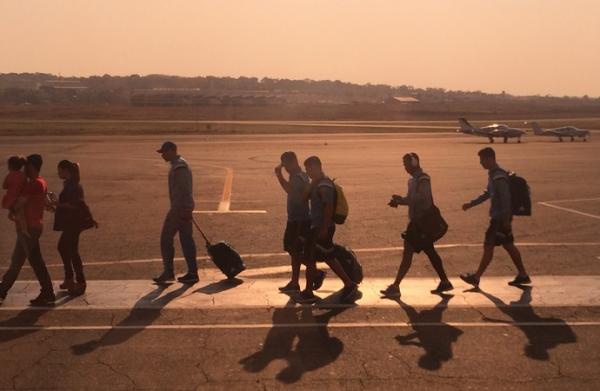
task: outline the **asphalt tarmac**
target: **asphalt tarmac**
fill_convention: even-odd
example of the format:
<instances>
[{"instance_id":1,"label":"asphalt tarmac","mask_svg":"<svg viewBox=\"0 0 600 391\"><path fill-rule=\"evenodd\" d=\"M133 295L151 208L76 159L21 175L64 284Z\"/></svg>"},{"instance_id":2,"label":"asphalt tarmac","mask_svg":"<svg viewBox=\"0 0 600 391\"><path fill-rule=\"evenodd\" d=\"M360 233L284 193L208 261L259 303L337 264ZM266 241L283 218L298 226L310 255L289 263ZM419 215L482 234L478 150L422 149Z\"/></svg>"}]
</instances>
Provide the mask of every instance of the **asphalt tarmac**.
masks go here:
<instances>
[{"instance_id":1,"label":"asphalt tarmac","mask_svg":"<svg viewBox=\"0 0 600 391\"><path fill-rule=\"evenodd\" d=\"M200 262L204 277L196 287L175 287L166 292L149 287L147 293L166 306L146 308L128 304L121 308L29 309L0 306L0 389L42 388L75 389L254 389L303 388L361 389L365 388L442 389L597 389L600 385L600 311L593 302L514 305L514 294L498 293L496 305L453 306L466 287L457 288L456 297L432 299L428 288L417 290L396 305L382 307L359 302L357 306L301 307L279 301L254 308L245 305L259 281L287 282L289 259L282 252L282 238L285 221L285 196L272 172L282 151L294 150L301 159L317 154L323 162L325 172L343 186L351 207L348 222L337 229L336 240L356 250L368 279L380 284L392 279L401 257L401 234L407 222L407 211L386 206L391 194L405 194L408 176L401 166L404 152L418 152L424 169L431 175L435 201L451 228L439 244L447 272L452 278L477 266L487 222L487 204L464 213L459 206L480 194L486 184L486 173L479 165L477 151L487 145L487 140L463 135L326 134L273 136L172 136L182 155L191 163L195 180L196 218L213 240L227 240L244 255L248 270L240 275L241 286L225 287L236 298L228 309L199 307L171 308L166 304L192 291L206 289L218 300L221 288L215 268L205 257ZM60 136L37 138L6 137L0 144L0 155L39 153L45 158L42 171L51 191L61 192L55 166L62 158L79 162L87 200L101 228L83 233L80 246L91 288L96 280L122 282L124 290L160 272L159 233L168 205L166 178L168 167L156 152L164 137ZM600 156L596 142L565 142L528 138L522 143L494 144L500 165L528 179L535 207L532 217L515 217L514 233L533 280L533 297L542 297L535 276L579 277L600 285L600 178ZM62 271L56 247L58 233L51 231L53 217L48 213L41 248L54 280L62 281ZM14 227L5 219L0 220L0 268L7 266L14 242ZM486 275L508 281L516 273L507 255L500 249ZM431 278L434 274L424 255L418 255L408 277ZM34 279L27 267L20 275L22 282ZM178 271L184 272L184 262L177 261ZM332 282L328 294L341 287ZM199 255L205 255L198 235Z\"/></svg>"}]
</instances>

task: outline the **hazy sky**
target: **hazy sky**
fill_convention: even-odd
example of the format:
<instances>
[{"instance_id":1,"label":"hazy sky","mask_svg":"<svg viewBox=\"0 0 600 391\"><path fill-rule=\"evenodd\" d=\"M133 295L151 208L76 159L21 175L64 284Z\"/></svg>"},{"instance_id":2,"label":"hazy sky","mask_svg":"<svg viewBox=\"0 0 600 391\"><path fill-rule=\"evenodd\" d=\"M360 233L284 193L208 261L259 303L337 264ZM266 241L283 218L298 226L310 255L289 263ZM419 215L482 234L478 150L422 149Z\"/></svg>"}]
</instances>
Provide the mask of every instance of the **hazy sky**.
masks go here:
<instances>
[{"instance_id":1,"label":"hazy sky","mask_svg":"<svg viewBox=\"0 0 600 391\"><path fill-rule=\"evenodd\" d=\"M162 1L92 0L0 0L0 72L46 72L70 75L153 73L185 75L247 76L304 79L334 79L362 83L408 84L413 86L526 94L583 95L600 96L600 0L267 0Z\"/></svg>"}]
</instances>

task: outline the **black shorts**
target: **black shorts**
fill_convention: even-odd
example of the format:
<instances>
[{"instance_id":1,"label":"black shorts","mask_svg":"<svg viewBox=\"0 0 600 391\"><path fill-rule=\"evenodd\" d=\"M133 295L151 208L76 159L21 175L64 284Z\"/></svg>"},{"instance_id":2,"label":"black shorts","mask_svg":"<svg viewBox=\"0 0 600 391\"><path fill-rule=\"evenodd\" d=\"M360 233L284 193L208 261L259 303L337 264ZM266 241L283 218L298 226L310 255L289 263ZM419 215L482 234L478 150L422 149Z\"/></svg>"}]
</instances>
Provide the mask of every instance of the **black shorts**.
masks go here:
<instances>
[{"instance_id":1,"label":"black shorts","mask_svg":"<svg viewBox=\"0 0 600 391\"><path fill-rule=\"evenodd\" d=\"M305 221L296 221L292 222L288 221L285 230L284 234L283 243L284 250L290 254L298 254L302 253L305 243L310 234L310 227L311 223L309 219Z\"/></svg>"},{"instance_id":2,"label":"black shorts","mask_svg":"<svg viewBox=\"0 0 600 391\"><path fill-rule=\"evenodd\" d=\"M499 220L491 219L490 224L487 230L486 229L484 244L490 246L500 246L513 243L514 239L511 226L507 231L503 226L502 222Z\"/></svg>"},{"instance_id":3,"label":"black shorts","mask_svg":"<svg viewBox=\"0 0 600 391\"><path fill-rule=\"evenodd\" d=\"M416 224L410 222L407 227L405 232L401 235L404 240L405 244L405 248L409 245L415 253L419 253L424 250L433 249L434 247L433 241L418 228Z\"/></svg>"},{"instance_id":4,"label":"black shorts","mask_svg":"<svg viewBox=\"0 0 600 391\"><path fill-rule=\"evenodd\" d=\"M330 260L334 258L334 246L333 239L335 232L335 225L328 228L328 236L324 239L318 239L320 228L311 228L309 238L306 242L304 249L305 261L310 261L314 262Z\"/></svg>"}]
</instances>

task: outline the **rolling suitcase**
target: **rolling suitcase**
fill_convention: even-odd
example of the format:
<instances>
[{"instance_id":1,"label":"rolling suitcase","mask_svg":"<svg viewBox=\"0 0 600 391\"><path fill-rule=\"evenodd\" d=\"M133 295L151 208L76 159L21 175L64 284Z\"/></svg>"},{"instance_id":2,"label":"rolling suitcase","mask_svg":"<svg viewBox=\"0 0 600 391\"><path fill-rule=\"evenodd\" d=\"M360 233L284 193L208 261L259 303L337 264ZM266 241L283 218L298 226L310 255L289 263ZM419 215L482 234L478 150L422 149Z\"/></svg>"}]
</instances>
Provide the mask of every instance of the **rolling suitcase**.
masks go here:
<instances>
[{"instance_id":1,"label":"rolling suitcase","mask_svg":"<svg viewBox=\"0 0 600 391\"><path fill-rule=\"evenodd\" d=\"M361 283L363 279L363 271L362 266L358 260L354 252L349 248L335 243L334 248L334 255L344 270L351 280L357 284Z\"/></svg>"},{"instance_id":2,"label":"rolling suitcase","mask_svg":"<svg viewBox=\"0 0 600 391\"><path fill-rule=\"evenodd\" d=\"M212 245L195 220L192 220L195 226L205 240L208 254L216 266L226 275L228 279L232 279L246 268L240 254L227 243L222 241Z\"/></svg>"}]
</instances>

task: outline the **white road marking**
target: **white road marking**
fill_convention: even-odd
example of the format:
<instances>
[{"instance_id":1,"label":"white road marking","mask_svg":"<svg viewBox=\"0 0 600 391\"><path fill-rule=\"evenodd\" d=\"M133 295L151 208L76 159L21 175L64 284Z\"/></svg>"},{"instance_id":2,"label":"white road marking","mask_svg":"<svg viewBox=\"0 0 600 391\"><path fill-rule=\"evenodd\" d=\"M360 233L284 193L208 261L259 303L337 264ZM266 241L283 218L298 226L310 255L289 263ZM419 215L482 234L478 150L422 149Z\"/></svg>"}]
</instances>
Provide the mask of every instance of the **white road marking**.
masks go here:
<instances>
[{"instance_id":1,"label":"white road marking","mask_svg":"<svg viewBox=\"0 0 600 391\"><path fill-rule=\"evenodd\" d=\"M85 296L70 298L63 298L53 307L44 310L51 311L143 310L219 310L238 309L257 310L290 307L292 298L277 289L287 279L279 278L246 279L235 283L224 281L220 275L201 275L201 282L187 287L181 284L158 286L147 280L89 280ZM412 277L404 279L401 286L403 302L413 307L428 308L439 306L455 309L494 308L527 308L600 307L600 275L574 276L536 275L530 288L516 288L506 284L515 276L488 276L482 282L480 291L473 291L471 286L456 278L450 278L454 288L445 301L429 292L440 282L434 277ZM390 283L392 277L367 277L361 283L355 305L364 308L399 309L399 302L381 297L380 290ZM33 310L28 300L39 293L39 283L32 281L17 281L0 308L0 312ZM320 309L353 307L354 304L341 303L339 297L343 285L337 278L328 278L317 294L321 298L315 306Z\"/></svg>"},{"instance_id":2,"label":"white road marking","mask_svg":"<svg viewBox=\"0 0 600 391\"><path fill-rule=\"evenodd\" d=\"M553 203L572 202L578 202L591 201L595 201L600 200L600 197L595 197L597 198L586 198L570 199L566 199L547 201L543 201L546 203Z\"/></svg>"},{"instance_id":3,"label":"white road marking","mask_svg":"<svg viewBox=\"0 0 600 391\"><path fill-rule=\"evenodd\" d=\"M221 212L226 212L230 210L232 190L233 180L233 169L229 167L225 168L226 172L226 176L223 191L221 200L219 204L218 211Z\"/></svg>"},{"instance_id":4,"label":"white road marking","mask_svg":"<svg viewBox=\"0 0 600 391\"><path fill-rule=\"evenodd\" d=\"M201 210L193 211L193 213L198 214L228 214L232 213L243 214L265 214L268 212L265 210L238 210L232 211L231 209L232 188L233 184L233 169L229 167L225 167L226 173L225 181L221 198L218 207L217 211Z\"/></svg>"},{"instance_id":5,"label":"white road marking","mask_svg":"<svg viewBox=\"0 0 600 391\"><path fill-rule=\"evenodd\" d=\"M574 209L557 206L546 202L538 202L538 204L552 208L564 211L569 212L588 217L600 220L600 216L579 211Z\"/></svg>"},{"instance_id":6,"label":"white road marking","mask_svg":"<svg viewBox=\"0 0 600 391\"><path fill-rule=\"evenodd\" d=\"M536 242L522 242L515 245L522 247L555 247L568 246L587 247L600 246L600 242L558 242L554 243ZM110 261L84 262L84 266L98 266L155 263L162 262L162 258L146 258L148 259L126 260ZM403 251L403 246L396 247L386 247L372 248L352 249L356 253L370 253ZM240 254L242 258L265 258L287 256L287 252L272 252L270 253L252 253ZM456 243L454 244L436 244L436 249L462 248L474 248L481 247L482 243ZM198 260L208 261L211 258L207 256L198 256ZM47 264L46 267L63 267L62 263L58 264ZM250 271L257 271L262 269L249 269L243 272L245 276ZM184 257L176 257L174 261L183 261ZM8 268L6 267L0 267L0 270ZM289 269L289 266L281 266L284 267ZM25 265L24 268L30 267Z\"/></svg>"},{"instance_id":7,"label":"white road marking","mask_svg":"<svg viewBox=\"0 0 600 391\"><path fill-rule=\"evenodd\" d=\"M224 211L216 210L218 211L202 210L196 210L198 211L193 211L194 214L244 214L265 214L268 212L265 210L228 210Z\"/></svg>"},{"instance_id":8,"label":"white road marking","mask_svg":"<svg viewBox=\"0 0 600 391\"><path fill-rule=\"evenodd\" d=\"M315 328L324 327L332 329L369 328L416 327L446 327L450 326L461 328L488 327L571 327L600 326L600 321L569 321L565 322L446 322L349 322L313 323L282 323L212 324L191 324L139 325L103 325L81 326L0 326L0 331L99 331L122 330L203 330L222 329L227 330L289 328L293 329L304 328Z\"/></svg>"}]
</instances>

